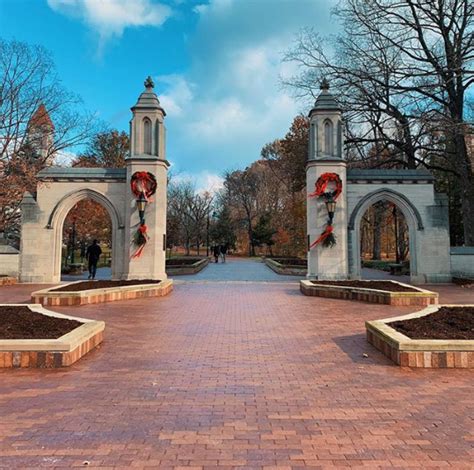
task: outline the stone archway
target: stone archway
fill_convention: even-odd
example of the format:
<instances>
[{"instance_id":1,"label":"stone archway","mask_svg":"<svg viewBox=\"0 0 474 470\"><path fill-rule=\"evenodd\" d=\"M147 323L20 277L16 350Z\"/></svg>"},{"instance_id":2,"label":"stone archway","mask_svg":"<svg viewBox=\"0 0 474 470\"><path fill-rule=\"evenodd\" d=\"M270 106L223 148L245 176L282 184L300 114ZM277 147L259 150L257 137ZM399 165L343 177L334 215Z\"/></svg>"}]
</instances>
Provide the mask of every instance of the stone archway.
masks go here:
<instances>
[{"instance_id":1,"label":"stone archway","mask_svg":"<svg viewBox=\"0 0 474 470\"><path fill-rule=\"evenodd\" d=\"M96 190L88 188L83 188L71 192L65 195L54 207L49 216L46 228L53 231L53 276L56 278L61 276L61 253L64 223L67 216L71 209L79 202L86 199L92 200L98 203L106 209L112 224L112 279L119 277L123 270L123 258L122 254L123 250L122 242L118 235L120 230L123 231L124 225L123 217L111 201L103 194Z\"/></svg>"},{"instance_id":2,"label":"stone archway","mask_svg":"<svg viewBox=\"0 0 474 470\"><path fill-rule=\"evenodd\" d=\"M416 207L402 194L396 191L386 188L373 191L364 196L355 206L350 216L348 225L349 239L349 274L351 278L361 278L360 230L361 220L367 209L377 202L385 200L395 204L402 212L408 226L409 234L410 272L412 280L416 279L418 275L417 250L417 232L424 229L423 222L420 214Z\"/></svg>"},{"instance_id":3,"label":"stone archway","mask_svg":"<svg viewBox=\"0 0 474 470\"><path fill-rule=\"evenodd\" d=\"M155 92L153 82L149 76L144 83L145 88L132 108L133 117L131 121L130 152L125 161L125 168L46 167L37 174L38 183L35 194L25 193L21 205L22 226L19 275L21 282L40 283L56 283L60 281L62 231L67 214L75 204L84 199L90 199L102 205L108 212L112 225L112 279L148 279L163 280L167 278L165 267L167 187L167 172L169 164L166 158L164 111ZM137 249L134 240L141 220L137 209L137 195L130 185L133 175L142 172L150 173L156 180L156 193L146 206L146 232L148 237L144 256L135 256ZM156 127L147 129L146 136L140 126L145 118ZM144 144L144 137L149 141Z\"/></svg>"}]
</instances>

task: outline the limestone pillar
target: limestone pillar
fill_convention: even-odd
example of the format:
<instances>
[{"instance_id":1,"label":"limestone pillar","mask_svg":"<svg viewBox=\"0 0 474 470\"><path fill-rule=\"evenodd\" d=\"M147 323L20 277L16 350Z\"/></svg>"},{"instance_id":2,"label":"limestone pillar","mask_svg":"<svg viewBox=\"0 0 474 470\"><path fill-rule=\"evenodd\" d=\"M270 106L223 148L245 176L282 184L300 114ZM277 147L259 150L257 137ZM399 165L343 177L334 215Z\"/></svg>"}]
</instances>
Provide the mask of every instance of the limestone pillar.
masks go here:
<instances>
[{"instance_id":1,"label":"limestone pillar","mask_svg":"<svg viewBox=\"0 0 474 470\"><path fill-rule=\"evenodd\" d=\"M342 192L336 201L336 207L332 223L333 233L336 239L336 245L332 247L326 247L321 243L311 248L311 246L325 230L329 217L324 198L320 197L308 197L307 204L308 264L308 271L307 278L312 279L348 279L347 196L346 163L343 157L343 143L341 111L335 99L329 92L329 84L323 80L321 91L310 114L310 127L309 154L306 171L307 196L315 191L315 185L319 177L325 173L336 173L342 181ZM327 191L335 189L329 184Z\"/></svg>"},{"instance_id":2,"label":"limestone pillar","mask_svg":"<svg viewBox=\"0 0 474 470\"><path fill-rule=\"evenodd\" d=\"M125 216L126 224L125 251L124 256L126 257L124 279L166 279L165 263L166 255L166 218L167 196L167 172L169 165L165 156L165 141L164 118L166 114L153 90L154 85L150 77L145 82L145 90L140 96L136 105L131 108L133 115L130 125L131 133L130 137L131 147L130 154L126 161L127 167L127 186ZM140 222L136 199L130 187L131 178L135 172L149 172L155 177L157 184L156 192L147 203L144 216L149 238L140 257L132 258L137 248L133 243L133 238L139 226Z\"/></svg>"}]
</instances>

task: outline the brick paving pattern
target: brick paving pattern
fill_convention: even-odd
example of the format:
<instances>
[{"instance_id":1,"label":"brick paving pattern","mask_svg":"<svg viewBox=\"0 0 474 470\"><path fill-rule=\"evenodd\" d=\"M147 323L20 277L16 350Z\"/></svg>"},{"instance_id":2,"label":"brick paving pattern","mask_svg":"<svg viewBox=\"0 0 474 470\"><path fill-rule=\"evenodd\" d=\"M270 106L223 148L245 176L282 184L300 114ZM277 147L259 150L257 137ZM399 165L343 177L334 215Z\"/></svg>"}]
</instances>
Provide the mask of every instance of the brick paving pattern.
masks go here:
<instances>
[{"instance_id":1,"label":"brick paving pattern","mask_svg":"<svg viewBox=\"0 0 474 470\"><path fill-rule=\"evenodd\" d=\"M418 370L398 367L365 341L364 321L408 312L414 309L302 296L297 283L201 282L178 282L173 293L167 297L76 307L59 307L54 310L106 321L104 344L68 369L50 370L0 370L0 468L65 468L89 466L104 468L248 468L252 469L345 468L474 468L474 370ZM474 290L442 285L439 289L441 303L473 303ZM0 288L0 302L28 301L30 293L40 286L18 285Z\"/></svg>"}]
</instances>

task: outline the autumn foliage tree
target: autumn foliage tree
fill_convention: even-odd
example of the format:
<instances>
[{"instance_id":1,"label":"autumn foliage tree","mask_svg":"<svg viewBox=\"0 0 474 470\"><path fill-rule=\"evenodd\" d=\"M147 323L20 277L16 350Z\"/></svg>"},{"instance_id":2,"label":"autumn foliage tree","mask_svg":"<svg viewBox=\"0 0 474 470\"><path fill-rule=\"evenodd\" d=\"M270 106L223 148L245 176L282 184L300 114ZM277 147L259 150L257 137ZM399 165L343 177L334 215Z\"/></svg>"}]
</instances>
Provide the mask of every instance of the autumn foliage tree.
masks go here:
<instances>
[{"instance_id":1,"label":"autumn foliage tree","mask_svg":"<svg viewBox=\"0 0 474 470\"><path fill-rule=\"evenodd\" d=\"M306 117L299 115L294 120L285 137L266 144L261 151L261 158L243 170L230 171L225 174L223 198L228 207L237 232L237 247L248 250L248 255L255 255L258 246L281 255L295 256L305 254L305 172L308 148L309 123Z\"/></svg>"},{"instance_id":2,"label":"autumn foliage tree","mask_svg":"<svg viewBox=\"0 0 474 470\"><path fill-rule=\"evenodd\" d=\"M367 152L373 144L382 150L389 150L392 161L405 168L415 168L421 165L435 172L443 187L453 191L450 195L450 203L458 205L457 217L451 217L451 224L459 225L464 245L474 245L474 180L473 165L468 153L466 143L468 100L474 85L474 1L468 0L342 0L333 10L340 27L340 33L329 38L322 37L314 30L303 31L296 45L287 54L287 59L298 64L300 73L287 82L300 96L313 97L322 77L328 78L345 112L347 126L346 131L349 154L370 162L370 156ZM454 181L455 185L445 184L445 180Z\"/></svg>"},{"instance_id":3,"label":"autumn foliage tree","mask_svg":"<svg viewBox=\"0 0 474 470\"><path fill-rule=\"evenodd\" d=\"M99 240L102 245L111 248L111 221L107 210L97 202L88 199L78 202L69 213L64 224L63 235L63 242L72 245L72 228L74 223L76 233L74 249L83 251L85 246L89 244L95 239ZM129 150L129 138L126 133L115 130L110 130L97 133L91 139L85 151L78 156L71 164L75 167L103 167L119 168L125 166L125 159Z\"/></svg>"}]
</instances>

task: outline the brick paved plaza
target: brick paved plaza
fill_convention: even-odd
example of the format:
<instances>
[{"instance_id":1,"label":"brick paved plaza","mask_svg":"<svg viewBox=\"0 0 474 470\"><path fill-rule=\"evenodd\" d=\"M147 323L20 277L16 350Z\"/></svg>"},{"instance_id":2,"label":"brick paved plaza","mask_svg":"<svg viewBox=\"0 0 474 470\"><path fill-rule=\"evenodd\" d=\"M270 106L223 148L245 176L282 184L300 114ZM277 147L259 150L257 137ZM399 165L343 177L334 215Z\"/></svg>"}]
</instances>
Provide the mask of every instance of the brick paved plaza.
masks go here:
<instances>
[{"instance_id":1,"label":"brick paved plaza","mask_svg":"<svg viewBox=\"0 0 474 470\"><path fill-rule=\"evenodd\" d=\"M364 321L405 313L412 309L301 296L296 277L292 280L274 275L260 263L231 260L227 265L210 266L199 275L176 281L175 290L169 297L68 308L62 307L54 310L106 321L105 341L102 346L66 370L0 370L0 468L83 467L86 460L94 467L209 468L394 468L472 468L474 457L474 370L415 370L398 368L365 341ZM30 292L40 287L32 284L0 288L0 302L28 302ZM443 303L473 303L473 290L441 285L438 289ZM244 278L258 277L265 272L264 282L246 282ZM232 282L232 272L241 274Z\"/></svg>"}]
</instances>

